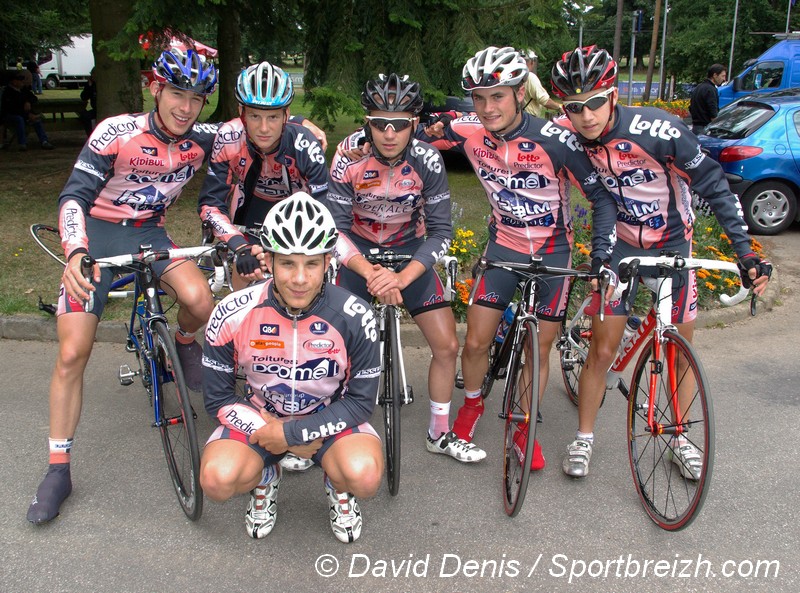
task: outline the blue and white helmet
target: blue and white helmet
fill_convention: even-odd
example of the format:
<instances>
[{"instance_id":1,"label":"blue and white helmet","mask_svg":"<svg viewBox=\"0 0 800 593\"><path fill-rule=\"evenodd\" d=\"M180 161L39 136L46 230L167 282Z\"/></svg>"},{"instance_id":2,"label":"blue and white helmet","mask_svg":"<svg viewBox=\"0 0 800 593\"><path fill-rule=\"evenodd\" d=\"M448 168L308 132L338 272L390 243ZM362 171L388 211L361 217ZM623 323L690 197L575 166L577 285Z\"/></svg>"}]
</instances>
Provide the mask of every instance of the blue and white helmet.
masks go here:
<instances>
[{"instance_id":1,"label":"blue and white helmet","mask_svg":"<svg viewBox=\"0 0 800 593\"><path fill-rule=\"evenodd\" d=\"M294 96L293 84L289 75L280 68L272 65L265 61L258 64L250 66L241 71L238 77L235 89L236 100L242 105L260 109L275 109L289 106Z\"/></svg>"},{"instance_id":2,"label":"blue and white helmet","mask_svg":"<svg viewBox=\"0 0 800 593\"><path fill-rule=\"evenodd\" d=\"M156 82L169 84L177 88L194 92L203 95L208 95L215 91L217 80L216 67L211 63L204 63L197 52L191 49L184 52L178 49L165 50L154 63L152 68Z\"/></svg>"}]
</instances>

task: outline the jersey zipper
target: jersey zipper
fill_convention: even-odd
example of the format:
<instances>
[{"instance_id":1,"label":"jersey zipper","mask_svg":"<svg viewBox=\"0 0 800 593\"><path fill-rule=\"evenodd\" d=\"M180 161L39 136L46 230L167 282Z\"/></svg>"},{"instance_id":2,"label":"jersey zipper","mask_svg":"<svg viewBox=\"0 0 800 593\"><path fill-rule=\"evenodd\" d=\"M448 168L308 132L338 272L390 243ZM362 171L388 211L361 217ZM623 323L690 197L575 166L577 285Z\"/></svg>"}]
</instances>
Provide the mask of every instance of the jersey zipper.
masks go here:
<instances>
[{"instance_id":1,"label":"jersey zipper","mask_svg":"<svg viewBox=\"0 0 800 593\"><path fill-rule=\"evenodd\" d=\"M297 317L292 316L293 340L293 351L292 355L293 359L292 366L291 397L291 411L290 415L292 418L295 414L296 406L296 377L298 354L298 330Z\"/></svg>"},{"instance_id":2,"label":"jersey zipper","mask_svg":"<svg viewBox=\"0 0 800 593\"><path fill-rule=\"evenodd\" d=\"M388 178L386 186L384 207L381 210L381 224L380 237L378 242L381 246L384 241L384 234L386 227L385 221L386 219L386 211L388 207L391 186L394 175L395 164L389 165Z\"/></svg>"}]
</instances>

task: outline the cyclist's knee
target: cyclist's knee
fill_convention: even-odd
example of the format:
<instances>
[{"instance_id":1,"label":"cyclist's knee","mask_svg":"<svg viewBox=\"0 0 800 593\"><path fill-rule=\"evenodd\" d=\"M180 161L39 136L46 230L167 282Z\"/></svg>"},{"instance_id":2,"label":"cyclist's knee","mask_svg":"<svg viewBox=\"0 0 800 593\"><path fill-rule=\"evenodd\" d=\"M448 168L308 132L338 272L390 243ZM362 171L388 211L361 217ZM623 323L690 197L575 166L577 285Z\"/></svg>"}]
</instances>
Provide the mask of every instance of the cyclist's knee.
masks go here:
<instances>
[{"instance_id":1,"label":"cyclist's knee","mask_svg":"<svg viewBox=\"0 0 800 593\"><path fill-rule=\"evenodd\" d=\"M437 346L431 348L432 352L433 358L442 361L454 361L457 359L460 346L457 338L454 335L451 339L441 340L435 345Z\"/></svg>"},{"instance_id":2,"label":"cyclist's knee","mask_svg":"<svg viewBox=\"0 0 800 593\"><path fill-rule=\"evenodd\" d=\"M366 455L359 455L349 458L347 463L340 467L341 478L346 485L346 490L355 496L361 498L368 498L374 496L380 487L382 475L382 465L376 458Z\"/></svg>"},{"instance_id":3,"label":"cyclist's knee","mask_svg":"<svg viewBox=\"0 0 800 593\"><path fill-rule=\"evenodd\" d=\"M204 283L187 285L182 288L179 298L181 305L187 308L190 313L197 319L208 319L212 313L214 305L213 296L208 286Z\"/></svg>"},{"instance_id":4,"label":"cyclist's knee","mask_svg":"<svg viewBox=\"0 0 800 593\"><path fill-rule=\"evenodd\" d=\"M56 367L56 371L58 375L65 378L84 371L91 354L93 342L89 342L67 338L60 341L58 356Z\"/></svg>"},{"instance_id":5,"label":"cyclist's knee","mask_svg":"<svg viewBox=\"0 0 800 593\"><path fill-rule=\"evenodd\" d=\"M219 502L227 500L237 493L237 489L240 479L240 471L228 463L219 463L218 460L204 463L201 468L200 477L200 483L205 495L215 501Z\"/></svg>"}]
</instances>

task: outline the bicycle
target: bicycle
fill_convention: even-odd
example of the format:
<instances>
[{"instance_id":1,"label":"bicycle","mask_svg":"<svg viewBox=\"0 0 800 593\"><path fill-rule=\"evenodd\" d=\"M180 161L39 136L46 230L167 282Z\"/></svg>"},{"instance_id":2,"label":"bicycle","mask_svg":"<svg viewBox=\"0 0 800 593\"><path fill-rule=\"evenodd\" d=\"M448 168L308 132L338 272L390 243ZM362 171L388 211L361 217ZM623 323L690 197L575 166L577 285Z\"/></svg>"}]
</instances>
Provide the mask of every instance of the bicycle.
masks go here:
<instances>
[{"instance_id":1,"label":"bicycle","mask_svg":"<svg viewBox=\"0 0 800 593\"><path fill-rule=\"evenodd\" d=\"M131 270L130 274L113 282L114 297L134 296L125 350L136 354L139 370L133 371L127 363L120 366L118 378L122 386L132 385L135 377L139 376L148 395L154 414L152 426L159 429L168 468L174 488L183 512L193 522L202 515L203 499L199 481L200 453L195 425L197 416L192 407L182 369L162 306L157 278L152 269L152 262L171 259L194 258L216 253L219 264L227 247L223 242L215 245L179 249L153 250L144 244L139 252L94 260L88 255L82 258L81 266L83 275L91 280L93 264L97 263L102 267ZM48 225L32 225L31 231L37 243L54 259L63 262L52 245L60 245L60 239L56 242L58 231ZM86 301L85 310L91 310L91 301ZM224 278L224 272L220 271L216 276ZM133 290L124 289L133 282Z\"/></svg>"},{"instance_id":2,"label":"bicycle","mask_svg":"<svg viewBox=\"0 0 800 593\"><path fill-rule=\"evenodd\" d=\"M413 402L413 388L407 383L401 344L400 329L401 310L398 306L382 303L376 299L373 305L378 324L382 375L376 402L383 409L384 435L387 481L390 494L394 496L398 494L400 481L401 447L400 427L401 423L400 408ZM397 254L391 251L380 253L369 253L364 256L370 263L381 265L393 271L401 264L412 259L413 255ZM446 301L451 297L457 271L457 261L455 257L446 256L440 259L447 271L447 286L445 290Z\"/></svg>"},{"instance_id":3,"label":"bicycle","mask_svg":"<svg viewBox=\"0 0 800 593\"><path fill-rule=\"evenodd\" d=\"M671 322L673 275L682 270L702 269L728 271L739 275L738 266L732 262L684 257L674 254L666 254L656 257L624 258L620 264L620 286L641 280L653 296L653 302L649 312L627 342L623 344L607 375L606 390L618 389L628 401L627 423L629 461L635 488L646 513L660 528L670 531L684 529L696 518L705 500L713 471L714 447L713 408L707 379L701 363L692 345L681 336ZM577 404L577 382L591 342L591 317L584 312L592 297L588 297L577 306L575 314L566 322L557 346L568 396ZM691 465L673 449L692 444L700 459ZM641 345L646 343L634 367L630 389L621 376ZM745 299L750 291L742 286L736 295L719 297L723 305L731 306ZM637 274L640 266L659 268L659 278L643 278ZM629 311L632 292L628 286L621 295ZM755 295L751 304L751 312L755 315Z\"/></svg>"},{"instance_id":4,"label":"bicycle","mask_svg":"<svg viewBox=\"0 0 800 593\"><path fill-rule=\"evenodd\" d=\"M503 477L502 486L505 512L512 517L518 515L524 501L530 476L539 405L539 370L540 356L538 338L538 318L536 312L539 300L538 281L546 277L574 277L586 280L598 277L586 271L542 265L541 258L532 257L529 263L490 261L483 257L478 261L472 292L469 299L469 306L473 303L474 294L486 269L497 268L515 272L521 277L519 288L521 299L515 303L513 320L507 329L502 343L494 340L489 350L489 367L481 387L481 396L486 398L491 390L496 379L505 379L501 409L499 416L504 422ZM527 436L524 451L518 446L518 432ZM499 332L504 323L501 317Z\"/></svg>"}]
</instances>

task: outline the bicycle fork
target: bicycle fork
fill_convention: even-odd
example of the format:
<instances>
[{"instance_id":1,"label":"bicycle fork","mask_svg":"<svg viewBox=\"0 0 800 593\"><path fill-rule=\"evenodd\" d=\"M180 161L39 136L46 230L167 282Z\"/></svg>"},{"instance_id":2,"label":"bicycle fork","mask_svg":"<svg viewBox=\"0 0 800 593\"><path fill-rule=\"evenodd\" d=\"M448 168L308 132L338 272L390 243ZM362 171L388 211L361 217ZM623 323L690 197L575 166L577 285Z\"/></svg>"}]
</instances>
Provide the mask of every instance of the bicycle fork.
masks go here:
<instances>
[{"instance_id":1,"label":"bicycle fork","mask_svg":"<svg viewBox=\"0 0 800 593\"><path fill-rule=\"evenodd\" d=\"M412 403L414 399L412 387L407 382L400 335L400 322L399 324L400 311L394 307L383 307L378 314L380 335L380 360L385 364L385 349L387 345L386 335L388 322L392 324L395 337L396 335L398 350L392 354L398 357L398 364L400 372L400 383L402 391L402 400L401 405L407 405Z\"/></svg>"}]
</instances>

